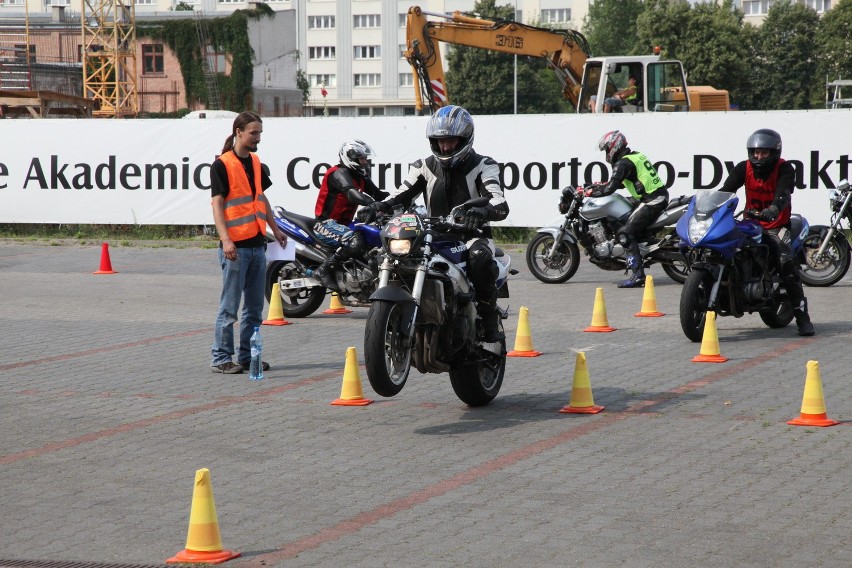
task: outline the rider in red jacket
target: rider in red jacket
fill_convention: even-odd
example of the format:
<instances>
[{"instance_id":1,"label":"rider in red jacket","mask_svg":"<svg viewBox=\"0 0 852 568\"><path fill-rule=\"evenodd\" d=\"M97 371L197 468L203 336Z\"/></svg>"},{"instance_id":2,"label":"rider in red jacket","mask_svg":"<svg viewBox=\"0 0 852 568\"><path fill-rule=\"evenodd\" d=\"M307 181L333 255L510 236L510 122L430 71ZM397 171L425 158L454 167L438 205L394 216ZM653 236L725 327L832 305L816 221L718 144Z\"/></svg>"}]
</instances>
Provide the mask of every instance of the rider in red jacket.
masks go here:
<instances>
[{"instance_id":1,"label":"rider in red jacket","mask_svg":"<svg viewBox=\"0 0 852 568\"><path fill-rule=\"evenodd\" d=\"M758 129L747 140L748 160L737 164L731 171L720 190L733 193L745 185L746 193L746 208L760 211L759 221L763 229L763 237L780 269L781 280L792 302L799 336L811 336L815 334L814 327L809 318L807 300L804 294L799 274L799 266L794 260L791 247L792 237L790 229L791 197L794 188L795 172L792 164L781 159L782 140L778 132L768 129Z\"/></svg>"}]
</instances>

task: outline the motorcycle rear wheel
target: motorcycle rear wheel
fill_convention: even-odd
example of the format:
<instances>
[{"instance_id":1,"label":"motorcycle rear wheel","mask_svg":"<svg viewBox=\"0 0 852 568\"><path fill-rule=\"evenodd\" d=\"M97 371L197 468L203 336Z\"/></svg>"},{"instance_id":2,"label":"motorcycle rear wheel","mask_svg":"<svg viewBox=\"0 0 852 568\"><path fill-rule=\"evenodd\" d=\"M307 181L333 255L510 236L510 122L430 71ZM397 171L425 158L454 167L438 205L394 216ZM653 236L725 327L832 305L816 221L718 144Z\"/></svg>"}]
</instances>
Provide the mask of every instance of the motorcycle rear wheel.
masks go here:
<instances>
[{"instance_id":1,"label":"motorcycle rear wheel","mask_svg":"<svg viewBox=\"0 0 852 568\"><path fill-rule=\"evenodd\" d=\"M365 366L369 381L374 391L381 396L392 397L399 393L406 383L411 367L411 347L409 337L411 310L406 310L404 304L378 300L373 302L366 321L364 345Z\"/></svg>"},{"instance_id":2,"label":"motorcycle rear wheel","mask_svg":"<svg viewBox=\"0 0 852 568\"><path fill-rule=\"evenodd\" d=\"M554 243L554 237L547 233L538 233L528 245L526 252L526 260L528 268L535 277L542 282L552 284L562 283L570 279L577 271L580 259L579 247L574 243L563 240L558 245L553 257L549 256Z\"/></svg>"},{"instance_id":3,"label":"motorcycle rear wheel","mask_svg":"<svg viewBox=\"0 0 852 568\"><path fill-rule=\"evenodd\" d=\"M828 245L822 258L817 259L816 255L821 245L820 230L812 228L803 243L802 252L803 258L800 267L800 278L805 285L816 287L828 287L840 281L848 272L850 265L850 247L845 235L841 232L837 233L832 241Z\"/></svg>"},{"instance_id":4,"label":"motorcycle rear wheel","mask_svg":"<svg viewBox=\"0 0 852 568\"><path fill-rule=\"evenodd\" d=\"M506 346L505 337L501 341L502 355L499 357L491 353L485 355L490 365L478 362L468 363L458 367L451 368L449 374L452 387L458 398L466 404L472 407L484 406L491 402L498 394L504 378L506 359Z\"/></svg>"},{"instance_id":5,"label":"motorcycle rear wheel","mask_svg":"<svg viewBox=\"0 0 852 568\"><path fill-rule=\"evenodd\" d=\"M679 309L682 329L687 338L694 342L702 341L703 336L710 293L713 283L712 275L704 269L695 269L689 273L683 286Z\"/></svg>"},{"instance_id":6,"label":"motorcycle rear wheel","mask_svg":"<svg viewBox=\"0 0 852 568\"><path fill-rule=\"evenodd\" d=\"M301 318L311 315L322 305L327 290L323 287L313 287L281 291L282 311L286 317ZM265 294L268 302L271 298L273 285L279 281L279 277L286 279L304 277L297 269L295 264L289 261L274 261L267 264Z\"/></svg>"},{"instance_id":7,"label":"motorcycle rear wheel","mask_svg":"<svg viewBox=\"0 0 852 568\"><path fill-rule=\"evenodd\" d=\"M794 313L792 304L785 293L779 300L773 308L766 308L759 311L760 318L768 327L777 329L786 327L794 318Z\"/></svg>"}]
</instances>

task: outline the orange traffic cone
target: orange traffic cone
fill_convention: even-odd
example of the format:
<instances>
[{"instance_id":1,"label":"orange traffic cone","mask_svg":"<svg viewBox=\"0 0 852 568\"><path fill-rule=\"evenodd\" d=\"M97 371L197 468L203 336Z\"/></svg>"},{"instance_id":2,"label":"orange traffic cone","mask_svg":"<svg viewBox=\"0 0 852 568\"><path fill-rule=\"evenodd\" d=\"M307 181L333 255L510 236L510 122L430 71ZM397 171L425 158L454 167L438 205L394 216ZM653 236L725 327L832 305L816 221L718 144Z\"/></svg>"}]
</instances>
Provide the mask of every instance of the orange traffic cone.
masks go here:
<instances>
[{"instance_id":1,"label":"orange traffic cone","mask_svg":"<svg viewBox=\"0 0 852 568\"><path fill-rule=\"evenodd\" d=\"M101 255L100 266L99 270L92 273L94 274L113 274L118 273L112 269L108 247L108 243L104 242L102 245L102 250Z\"/></svg>"},{"instance_id":2,"label":"orange traffic cone","mask_svg":"<svg viewBox=\"0 0 852 568\"><path fill-rule=\"evenodd\" d=\"M336 292L332 292L331 297L330 304L329 308L323 311L322 314L343 314L352 313L352 311L344 307L340 301L338 296Z\"/></svg>"},{"instance_id":3,"label":"orange traffic cone","mask_svg":"<svg viewBox=\"0 0 852 568\"><path fill-rule=\"evenodd\" d=\"M240 556L239 552L223 550L220 535L210 479L209 469L205 468L196 471L188 534L185 549L166 561L168 563L193 563L218 564Z\"/></svg>"},{"instance_id":4,"label":"orange traffic cone","mask_svg":"<svg viewBox=\"0 0 852 568\"><path fill-rule=\"evenodd\" d=\"M585 352L577 352L576 359L572 390L569 403L558 412L563 413L595 414L601 412L605 407L594 404L588 369L587 366Z\"/></svg>"},{"instance_id":5,"label":"orange traffic cone","mask_svg":"<svg viewBox=\"0 0 852 568\"><path fill-rule=\"evenodd\" d=\"M728 361L728 358L721 356L717 332L715 322L715 312L711 311L707 311L705 317L705 325L699 354L690 361L694 362L699 362L722 363Z\"/></svg>"},{"instance_id":6,"label":"orange traffic cone","mask_svg":"<svg viewBox=\"0 0 852 568\"><path fill-rule=\"evenodd\" d=\"M280 292L280 286L277 282L273 284L271 293L270 302L267 315L267 319L262 322L263 325L282 326L293 323L286 320L283 313L283 307Z\"/></svg>"},{"instance_id":7,"label":"orange traffic cone","mask_svg":"<svg viewBox=\"0 0 852 568\"><path fill-rule=\"evenodd\" d=\"M522 306L519 311L519 319L514 349L507 354L507 356L514 357L535 357L541 355L541 352L535 351L533 348L528 320L528 308Z\"/></svg>"},{"instance_id":8,"label":"orange traffic cone","mask_svg":"<svg viewBox=\"0 0 852 568\"><path fill-rule=\"evenodd\" d=\"M584 330L584 332L612 332L617 329L609 326L604 299L604 293L603 288L599 287L596 290L595 301L593 309L593 315L591 325Z\"/></svg>"},{"instance_id":9,"label":"orange traffic cone","mask_svg":"<svg viewBox=\"0 0 852 568\"><path fill-rule=\"evenodd\" d=\"M786 424L795 425L827 427L839 424L839 421L828 419L827 416L818 362L813 360L807 362L807 372L803 399L799 418L792 419Z\"/></svg>"},{"instance_id":10,"label":"orange traffic cone","mask_svg":"<svg viewBox=\"0 0 852 568\"><path fill-rule=\"evenodd\" d=\"M653 279L651 275L646 276L641 311L635 314L635 317L660 317L666 314L657 311L657 307Z\"/></svg>"},{"instance_id":11,"label":"orange traffic cone","mask_svg":"<svg viewBox=\"0 0 852 568\"><path fill-rule=\"evenodd\" d=\"M373 402L373 400L364 398L360 378L355 347L348 347L346 354L346 358L341 393L340 397L329 404L335 405L350 406L364 406Z\"/></svg>"}]
</instances>

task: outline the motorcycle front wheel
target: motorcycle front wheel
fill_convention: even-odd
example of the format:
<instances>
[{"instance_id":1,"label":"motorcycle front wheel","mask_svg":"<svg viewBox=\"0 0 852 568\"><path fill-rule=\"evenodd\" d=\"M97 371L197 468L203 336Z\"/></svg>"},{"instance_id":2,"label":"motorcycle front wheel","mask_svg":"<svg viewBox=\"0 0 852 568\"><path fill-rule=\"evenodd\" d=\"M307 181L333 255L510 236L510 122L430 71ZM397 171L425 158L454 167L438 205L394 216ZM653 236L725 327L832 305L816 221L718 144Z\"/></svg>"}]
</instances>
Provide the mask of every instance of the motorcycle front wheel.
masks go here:
<instances>
[{"instance_id":1,"label":"motorcycle front wheel","mask_svg":"<svg viewBox=\"0 0 852 568\"><path fill-rule=\"evenodd\" d=\"M505 371L506 355L505 337L501 341L501 357L489 352L482 351L485 358L484 362L474 361L458 367L454 367L449 370L449 374L452 387L458 398L467 405L474 407L488 405L497 395L502 385Z\"/></svg>"},{"instance_id":2,"label":"motorcycle front wheel","mask_svg":"<svg viewBox=\"0 0 852 568\"><path fill-rule=\"evenodd\" d=\"M696 269L691 271L687 277L682 290L679 309L682 329L687 338L694 342L702 341L710 293L713 283L713 279L710 273L703 269Z\"/></svg>"},{"instance_id":3,"label":"motorcycle front wheel","mask_svg":"<svg viewBox=\"0 0 852 568\"><path fill-rule=\"evenodd\" d=\"M526 260L528 268L537 279L545 283L554 284L562 283L570 279L578 269L580 257L578 246L574 243L563 240L558 244L552 256L551 252L554 242L554 237L547 233L538 233L528 245L526 252Z\"/></svg>"},{"instance_id":4,"label":"motorcycle front wheel","mask_svg":"<svg viewBox=\"0 0 852 568\"><path fill-rule=\"evenodd\" d=\"M373 302L368 315L365 329L364 348L365 366L369 381L374 391L381 396L392 397L399 393L405 385L411 366L411 346L409 338L412 310L406 308L405 304L378 300Z\"/></svg>"},{"instance_id":5,"label":"motorcycle front wheel","mask_svg":"<svg viewBox=\"0 0 852 568\"><path fill-rule=\"evenodd\" d=\"M803 261L800 265L800 278L805 285L816 287L828 287L840 281L846 274L850 266L850 247L844 233L838 232L826 248L823 256L817 258L817 253L821 245L820 230L812 228L808 235L804 240L802 249Z\"/></svg>"},{"instance_id":6,"label":"motorcycle front wheel","mask_svg":"<svg viewBox=\"0 0 852 568\"><path fill-rule=\"evenodd\" d=\"M297 318L304 318L314 313L323 303L326 294L326 290L323 286L281 291L282 311L286 317ZM272 286L281 279L286 280L305 276L297 269L295 264L289 261L274 261L267 264L265 293L267 301L271 301Z\"/></svg>"}]
</instances>

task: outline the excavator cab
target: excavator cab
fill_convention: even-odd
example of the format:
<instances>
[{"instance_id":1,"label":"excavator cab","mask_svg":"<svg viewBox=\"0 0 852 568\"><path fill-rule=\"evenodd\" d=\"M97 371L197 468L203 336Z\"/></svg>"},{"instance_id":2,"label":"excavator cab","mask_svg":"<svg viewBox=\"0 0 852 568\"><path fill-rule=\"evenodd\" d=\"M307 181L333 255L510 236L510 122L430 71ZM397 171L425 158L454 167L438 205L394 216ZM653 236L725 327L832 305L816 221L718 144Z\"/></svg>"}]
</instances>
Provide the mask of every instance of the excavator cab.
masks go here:
<instances>
[{"instance_id":1,"label":"excavator cab","mask_svg":"<svg viewBox=\"0 0 852 568\"><path fill-rule=\"evenodd\" d=\"M676 112L689 111L689 100L686 94L686 81L681 62L676 60L660 61L658 56L642 56L638 57L612 57L590 58L585 62L578 109L579 113L603 112L605 99L628 85L628 77L637 77L638 97L617 109L621 112Z\"/></svg>"}]
</instances>

